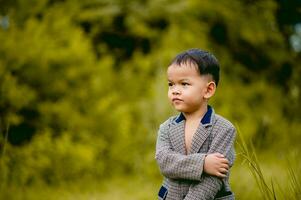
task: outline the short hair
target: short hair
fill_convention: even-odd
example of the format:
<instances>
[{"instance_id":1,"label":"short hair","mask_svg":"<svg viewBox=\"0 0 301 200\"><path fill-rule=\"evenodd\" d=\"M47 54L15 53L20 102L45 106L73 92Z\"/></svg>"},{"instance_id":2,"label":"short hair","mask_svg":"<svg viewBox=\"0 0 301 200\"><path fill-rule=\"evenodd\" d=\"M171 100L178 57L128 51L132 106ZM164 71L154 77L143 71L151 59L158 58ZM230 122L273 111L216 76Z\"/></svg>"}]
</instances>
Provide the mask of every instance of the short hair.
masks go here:
<instances>
[{"instance_id":1,"label":"short hair","mask_svg":"<svg viewBox=\"0 0 301 200\"><path fill-rule=\"evenodd\" d=\"M197 49L193 48L185 51L177 55L172 61L170 65L174 65L174 64L178 65L187 64L193 64L197 66L199 71L200 75L212 75L214 81L217 87L220 77L220 73L219 75L220 70L220 66L218 61L216 57L212 54L210 52L199 49Z\"/></svg>"}]
</instances>

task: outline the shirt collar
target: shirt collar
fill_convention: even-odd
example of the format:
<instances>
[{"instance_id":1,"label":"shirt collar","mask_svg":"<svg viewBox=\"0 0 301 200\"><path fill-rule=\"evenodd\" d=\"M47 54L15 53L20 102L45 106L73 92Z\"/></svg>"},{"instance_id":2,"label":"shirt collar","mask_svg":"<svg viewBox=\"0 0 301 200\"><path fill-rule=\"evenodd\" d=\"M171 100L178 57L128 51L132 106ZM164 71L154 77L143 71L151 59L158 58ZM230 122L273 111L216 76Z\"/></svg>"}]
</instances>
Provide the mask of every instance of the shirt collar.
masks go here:
<instances>
[{"instance_id":1,"label":"shirt collar","mask_svg":"<svg viewBox=\"0 0 301 200\"><path fill-rule=\"evenodd\" d=\"M213 108L212 107L208 105L207 107L207 111L203 117L200 122L203 126L211 125L212 123L212 119L214 112ZM185 120L185 117L183 113L180 113L176 119L175 120L176 123L180 123L181 121Z\"/></svg>"}]
</instances>

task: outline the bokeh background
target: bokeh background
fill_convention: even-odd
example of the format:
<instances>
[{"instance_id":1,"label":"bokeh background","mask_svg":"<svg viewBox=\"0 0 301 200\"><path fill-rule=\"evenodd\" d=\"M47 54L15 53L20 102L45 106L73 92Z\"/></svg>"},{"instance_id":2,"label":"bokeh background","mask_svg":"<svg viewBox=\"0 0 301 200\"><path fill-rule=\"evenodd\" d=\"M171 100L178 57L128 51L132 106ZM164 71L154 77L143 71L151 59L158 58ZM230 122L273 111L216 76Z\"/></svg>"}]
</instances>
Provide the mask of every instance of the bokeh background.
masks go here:
<instances>
[{"instance_id":1,"label":"bokeh background","mask_svg":"<svg viewBox=\"0 0 301 200\"><path fill-rule=\"evenodd\" d=\"M239 130L238 135L242 136L249 146L253 145L266 182L275 192L277 199L291 199L300 197L301 147L300 87L301 83L301 0L226 0L222 1L200 0L85 0L0 0L0 176L0 199L73 199L150 200L155 199L162 179L154 158L157 129L164 120L175 113L167 100L166 68L175 55L188 48L201 48L214 53L222 65L221 81L216 94L210 103L218 113L231 120ZM230 180L237 199L264 199L263 194L253 175L248 163L241 154L239 139L236 144L237 157Z\"/></svg>"}]
</instances>

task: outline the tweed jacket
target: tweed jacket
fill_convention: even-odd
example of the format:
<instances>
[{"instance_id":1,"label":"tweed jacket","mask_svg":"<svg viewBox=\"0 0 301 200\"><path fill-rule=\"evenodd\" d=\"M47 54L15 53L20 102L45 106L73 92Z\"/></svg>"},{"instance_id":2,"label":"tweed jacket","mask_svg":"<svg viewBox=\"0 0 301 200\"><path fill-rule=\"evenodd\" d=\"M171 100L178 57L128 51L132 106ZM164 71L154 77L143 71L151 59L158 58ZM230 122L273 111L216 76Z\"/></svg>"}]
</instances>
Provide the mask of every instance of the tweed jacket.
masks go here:
<instances>
[{"instance_id":1,"label":"tweed jacket","mask_svg":"<svg viewBox=\"0 0 301 200\"><path fill-rule=\"evenodd\" d=\"M180 114L170 118L162 124L160 126L158 133L156 148L156 155L155 157L159 166L161 173L164 177L163 183L159 192L158 195L159 200L192 200L227 199L227 200L234 199L234 195L231 191L228 180L229 178L229 172L226 178L222 179L217 177L206 174L203 170L204 159L206 154L219 152L224 155L229 160L230 168L233 164L235 157L234 147L235 134L236 132L234 126L227 120L219 115L215 114L213 109L209 105L207 111L200 123L193 137L190 152L186 155L184 134L185 118L183 114Z\"/></svg>"}]
</instances>

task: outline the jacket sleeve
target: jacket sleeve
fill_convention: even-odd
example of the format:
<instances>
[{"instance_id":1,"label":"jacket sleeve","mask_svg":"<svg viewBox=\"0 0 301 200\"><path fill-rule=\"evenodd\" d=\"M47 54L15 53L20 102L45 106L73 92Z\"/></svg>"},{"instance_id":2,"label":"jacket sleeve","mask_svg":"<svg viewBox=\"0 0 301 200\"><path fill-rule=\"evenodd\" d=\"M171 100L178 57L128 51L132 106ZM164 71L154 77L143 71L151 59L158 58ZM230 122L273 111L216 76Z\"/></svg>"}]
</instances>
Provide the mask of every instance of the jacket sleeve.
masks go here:
<instances>
[{"instance_id":1,"label":"jacket sleeve","mask_svg":"<svg viewBox=\"0 0 301 200\"><path fill-rule=\"evenodd\" d=\"M233 148L235 137L235 128L232 126L228 126L226 127L222 127L218 128L216 135L213 139L211 146L209 149L208 153L213 153L218 152L224 155L229 160L230 166L232 166L235 158L234 147ZM212 176L205 173L202 176L201 181L196 184L191 185L188 193L185 198L186 199L188 200L193 199L197 197L205 200L214 199L214 197L221 188L223 183L223 179L213 176ZM227 178L224 179L228 179L229 175L228 173Z\"/></svg>"},{"instance_id":2,"label":"jacket sleeve","mask_svg":"<svg viewBox=\"0 0 301 200\"><path fill-rule=\"evenodd\" d=\"M156 147L156 155L155 157L159 166L162 175L168 178L175 179L183 179L194 180L201 181L201 176L203 172L203 165L205 154L198 153L194 154L184 155L174 151L171 144L168 134L168 122L161 124L159 129Z\"/></svg>"}]
</instances>

